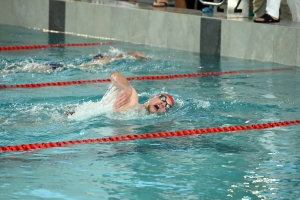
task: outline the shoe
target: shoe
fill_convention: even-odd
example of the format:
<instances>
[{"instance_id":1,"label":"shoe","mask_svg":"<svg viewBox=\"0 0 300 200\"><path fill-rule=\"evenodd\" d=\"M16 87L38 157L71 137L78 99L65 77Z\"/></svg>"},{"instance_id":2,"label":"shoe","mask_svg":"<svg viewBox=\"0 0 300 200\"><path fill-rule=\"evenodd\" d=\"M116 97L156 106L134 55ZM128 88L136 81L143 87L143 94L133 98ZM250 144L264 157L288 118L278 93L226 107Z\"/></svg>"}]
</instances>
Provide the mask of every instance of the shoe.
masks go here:
<instances>
[{"instance_id":1,"label":"shoe","mask_svg":"<svg viewBox=\"0 0 300 200\"><path fill-rule=\"evenodd\" d=\"M260 18L264 19L262 20L264 21L259 21L257 20L258 18L256 19L253 21L256 23L276 23L280 22L280 21L279 17L278 20L273 19L272 16L271 16L268 14L264 14L263 16L259 17Z\"/></svg>"}]
</instances>

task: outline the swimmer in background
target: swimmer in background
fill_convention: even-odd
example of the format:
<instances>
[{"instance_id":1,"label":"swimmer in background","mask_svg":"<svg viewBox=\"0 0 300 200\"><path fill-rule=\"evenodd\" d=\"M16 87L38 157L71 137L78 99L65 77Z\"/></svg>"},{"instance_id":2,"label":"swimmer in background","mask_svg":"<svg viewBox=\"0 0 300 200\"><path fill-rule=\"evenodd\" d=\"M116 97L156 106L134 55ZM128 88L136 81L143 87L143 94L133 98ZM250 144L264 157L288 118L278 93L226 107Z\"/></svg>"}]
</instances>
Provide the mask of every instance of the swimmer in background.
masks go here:
<instances>
[{"instance_id":1,"label":"swimmer in background","mask_svg":"<svg viewBox=\"0 0 300 200\"><path fill-rule=\"evenodd\" d=\"M83 67L87 67L94 64L101 63L105 63L110 61L114 59L117 59L122 58L126 56L131 56L136 58L147 59L149 58L139 52L129 52L125 54L120 54L116 56L105 56L102 54L101 53L94 56L91 62L87 62L80 65L79 66ZM61 69L65 66L63 64L54 62L51 62L43 64L32 63L28 64L24 67L23 68L18 70L14 70L15 72L37 72L41 71L54 70ZM8 73L12 71L14 71L5 69L0 71L0 75L2 73Z\"/></svg>"},{"instance_id":2,"label":"swimmer in background","mask_svg":"<svg viewBox=\"0 0 300 200\"><path fill-rule=\"evenodd\" d=\"M122 58L126 56L130 56L138 58L147 59L148 59L148 57L144 55L139 52L129 52L125 54L120 54L116 56L104 56L104 55L100 53L94 56L91 62L87 62L80 65L79 66L87 67L91 65L96 64L100 62L101 63L105 63L110 61L114 59L117 59ZM64 67L62 64L58 63L50 63L43 66L43 70L50 70L48 69L56 70L56 69Z\"/></svg>"},{"instance_id":3,"label":"swimmer in background","mask_svg":"<svg viewBox=\"0 0 300 200\"><path fill-rule=\"evenodd\" d=\"M91 62L84 63L79 66L87 66L101 62L101 63L104 62L108 62L112 60L112 59L116 59L125 57L126 56L130 56L143 59L148 59L148 57L144 55L139 52L129 52L125 54L118 54L120 55L109 57L111 56L104 56L104 55L100 53L94 56Z\"/></svg>"},{"instance_id":4,"label":"swimmer in background","mask_svg":"<svg viewBox=\"0 0 300 200\"><path fill-rule=\"evenodd\" d=\"M80 65L79 66L83 67L87 67L93 65L93 64L102 63L106 63L114 59L117 59L122 58L126 56L130 56L138 58L147 59L148 59L148 57L144 55L139 52L129 52L125 54L120 54L116 56L104 56L104 55L100 53L94 56L91 62L87 62ZM62 64L54 65L57 63L50 63L48 67L48 69L50 69L54 70L58 68L63 67L63 65Z\"/></svg>"}]
</instances>

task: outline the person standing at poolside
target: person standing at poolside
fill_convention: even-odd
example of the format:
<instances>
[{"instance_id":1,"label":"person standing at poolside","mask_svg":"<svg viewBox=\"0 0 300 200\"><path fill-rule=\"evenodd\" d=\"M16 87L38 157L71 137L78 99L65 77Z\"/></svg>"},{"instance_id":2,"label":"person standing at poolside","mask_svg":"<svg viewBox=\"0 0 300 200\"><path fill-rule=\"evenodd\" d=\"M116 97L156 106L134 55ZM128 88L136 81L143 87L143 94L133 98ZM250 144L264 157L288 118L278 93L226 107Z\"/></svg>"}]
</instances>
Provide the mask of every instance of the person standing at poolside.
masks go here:
<instances>
[{"instance_id":1,"label":"person standing at poolside","mask_svg":"<svg viewBox=\"0 0 300 200\"><path fill-rule=\"evenodd\" d=\"M259 23L276 23L280 22L280 5L282 0L265 0L266 2L266 13L263 15L255 19L254 22ZM298 0L286 0L286 4L287 3L291 13L292 13L292 21L296 22L300 22L300 1ZM255 9L256 2L262 2L257 0L253 2L254 11ZM254 14L256 12L255 10Z\"/></svg>"}]
</instances>

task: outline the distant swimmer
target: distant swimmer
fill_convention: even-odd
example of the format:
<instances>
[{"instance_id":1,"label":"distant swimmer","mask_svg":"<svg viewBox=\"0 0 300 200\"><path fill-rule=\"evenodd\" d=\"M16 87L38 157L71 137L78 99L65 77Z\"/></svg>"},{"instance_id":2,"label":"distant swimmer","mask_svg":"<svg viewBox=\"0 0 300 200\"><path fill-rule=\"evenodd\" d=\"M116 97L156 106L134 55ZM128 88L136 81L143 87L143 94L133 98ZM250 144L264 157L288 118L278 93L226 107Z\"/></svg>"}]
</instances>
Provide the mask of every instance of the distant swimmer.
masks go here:
<instances>
[{"instance_id":1,"label":"distant swimmer","mask_svg":"<svg viewBox=\"0 0 300 200\"><path fill-rule=\"evenodd\" d=\"M76 115L80 116L81 115L85 115L89 112L91 116L95 116L102 113L105 110L109 110L115 112L124 112L128 110L131 110L137 113L143 114L158 113L163 113L168 111L175 105L174 99L170 94L164 93L158 94L148 99L145 103L141 104L138 101L138 95L135 89L131 86L126 78L122 73L118 72L111 72L110 79L112 83L107 92L99 102L88 102L76 108L72 111L68 111L64 116Z\"/></svg>"},{"instance_id":2,"label":"distant swimmer","mask_svg":"<svg viewBox=\"0 0 300 200\"><path fill-rule=\"evenodd\" d=\"M116 56L104 56L104 55L100 53L94 56L91 62L84 63L79 66L86 66L98 63L99 62L108 62L114 59L122 58L126 56L130 56L143 59L148 59L148 57L147 56L142 54L139 52L129 52L125 54L120 54Z\"/></svg>"},{"instance_id":3,"label":"distant swimmer","mask_svg":"<svg viewBox=\"0 0 300 200\"><path fill-rule=\"evenodd\" d=\"M36 63L28 63L23 67L19 67L16 69L4 69L0 71L0 75L1 73L20 72L36 72L52 70L61 70L66 66L61 63L55 62L47 62L42 64ZM80 67L87 67L100 63L105 63L115 59L124 58L122 57L131 56L136 58L147 59L149 58L139 52L127 52L129 53L120 54L116 56L106 56L100 53L94 56L92 60L92 61L84 63L81 64Z\"/></svg>"},{"instance_id":4,"label":"distant swimmer","mask_svg":"<svg viewBox=\"0 0 300 200\"><path fill-rule=\"evenodd\" d=\"M42 71L53 70L61 69L65 66L61 63L54 62L50 62L48 63L39 64L37 63L28 63L24 66L15 68L16 69L4 69L0 71L0 75L2 73L21 72L38 72Z\"/></svg>"},{"instance_id":5,"label":"distant swimmer","mask_svg":"<svg viewBox=\"0 0 300 200\"><path fill-rule=\"evenodd\" d=\"M83 67L87 67L90 66L94 64L101 63L105 63L110 61L114 59L117 59L122 58L126 56L131 56L136 58L147 59L148 59L148 57L144 55L139 52L129 52L125 54L120 54L116 56L106 56L100 53L94 56L92 60L92 61L84 63L79 66ZM44 65L43 64L43 69L46 70L55 70L64 67L62 64L58 63L48 63Z\"/></svg>"}]
</instances>

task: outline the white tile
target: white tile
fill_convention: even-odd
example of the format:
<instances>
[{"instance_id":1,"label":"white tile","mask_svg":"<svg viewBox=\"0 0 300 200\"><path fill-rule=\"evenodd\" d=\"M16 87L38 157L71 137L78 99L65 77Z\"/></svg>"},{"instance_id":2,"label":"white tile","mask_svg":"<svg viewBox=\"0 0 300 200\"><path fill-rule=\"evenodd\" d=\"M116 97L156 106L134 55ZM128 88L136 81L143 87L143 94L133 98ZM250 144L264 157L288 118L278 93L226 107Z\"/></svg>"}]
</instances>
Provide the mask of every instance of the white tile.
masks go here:
<instances>
[{"instance_id":1,"label":"white tile","mask_svg":"<svg viewBox=\"0 0 300 200\"><path fill-rule=\"evenodd\" d=\"M230 43L229 45L230 55L234 57L246 59L250 59L250 57L249 53L247 54L248 47L251 46L251 23L248 23L236 21L231 21L230 24L230 33L229 31L230 37Z\"/></svg>"},{"instance_id":2,"label":"white tile","mask_svg":"<svg viewBox=\"0 0 300 200\"><path fill-rule=\"evenodd\" d=\"M145 44L148 36L148 27L149 11L143 10L139 10L135 9L130 12L130 19L129 38L129 42L141 44Z\"/></svg>"},{"instance_id":3,"label":"white tile","mask_svg":"<svg viewBox=\"0 0 300 200\"><path fill-rule=\"evenodd\" d=\"M149 20L148 35L148 39L146 42L146 44L160 47L167 47L167 27L166 12L153 11L149 11Z\"/></svg>"},{"instance_id":4,"label":"white tile","mask_svg":"<svg viewBox=\"0 0 300 200\"><path fill-rule=\"evenodd\" d=\"M66 6L65 19L65 31L71 33L76 33L76 8L77 3L71 2L66 2Z\"/></svg>"},{"instance_id":5,"label":"white tile","mask_svg":"<svg viewBox=\"0 0 300 200\"><path fill-rule=\"evenodd\" d=\"M194 52L200 52L200 31L201 23L200 16L198 16L188 15L187 35L188 38L187 45L188 43L187 50Z\"/></svg>"},{"instance_id":6,"label":"white tile","mask_svg":"<svg viewBox=\"0 0 300 200\"><path fill-rule=\"evenodd\" d=\"M268 24L262 24L252 23L252 27L250 35L251 37L251 41L249 47L247 48L247 52L250 56L251 57L247 56L248 59L250 59L268 62L273 62L274 60L274 44L273 42L275 38L274 37L275 26L271 26Z\"/></svg>"},{"instance_id":7,"label":"white tile","mask_svg":"<svg viewBox=\"0 0 300 200\"><path fill-rule=\"evenodd\" d=\"M111 7L111 37L116 39L128 42L129 40L129 14L132 10L127 8L113 7Z\"/></svg>"},{"instance_id":8,"label":"white tile","mask_svg":"<svg viewBox=\"0 0 300 200\"><path fill-rule=\"evenodd\" d=\"M297 44L297 60L296 66L300 67L300 56L299 57L298 55L300 55L300 31L298 28Z\"/></svg>"},{"instance_id":9,"label":"white tile","mask_svg":"<svg viewBox=\"0 0 300 200\"><path fill-rule=\"evenodd\" d=\"M230 23L231 25L230 21L226 20L221 20L221 40L220 55L223 56L229 56L230 54Z\"/></svg>"},{"instance_id":10,"label":"white tile","mask_svg":"<svg viewBox=\"0 0 300 200\"><path fill-rule=\"evenodd\" d=\"M32 28L44 29L48 29L49 21L49 0L31 0L27 2L27 26L31 27Z\"/></svg>"},{"instance_id":11,"label":"white tile","mask_svg":"<svg viewBox=\"0 0 300 200\"><path fill-rule=\"evenodd\" d=\"M89 3L81 2L77 2L76 11L76 32L80 34L89 35L93 36L94 32L94 11L93 7L96 5Z\"/></svg>"},{"instance_id":12,"label":"white tile","mask_svg":"<svg viewBox=\"0 0 300 200\"><path fill-rule=\"evenodd\" d=\"M94 35L100 37L110 38L111 36L111 7L109 6L96 5L94 8Z\"/></svg>"},{"instance_id":13,"label":"white tile","mask_svg":"<svg viewBox=\"0 0 300 200\"><path fill-rule=\"evenodd\" d=\"M13 24L12 21L12 16L14 16L10 13L12 13L12 0L3 0L1 1L0 12L0 23L3 24L8 24L12 25Z\"/></svg>"},{"instance_id":14,"label":"white tile","mask_svg":"<svg viewBox=\"0 0 300 200\"><path fill-rule=\"evenodd\" d=\"M276 26L275 28L274 41L274 62L283 64L287 65L291 65L295 66L297 62L297 46L298 30L300 29L287 27Z\"/></svg>"},{"instance_id":15,"label":"white tile","mask_svg":"<svg viewBox=\"0 0 300 200\"><path fill-rule=\"evenodd\" d=\"M168 13L167 16L167 44L168 48L179 49L183 50L187 50L188 46L188 42L187 29L188 19L187 15L179 14Z\"/></svg>"},{"instance_id":16,"label":"white tile","mask_svg":"<svg viewBox=\"0 0 300 200\"><path fill-rule=\"evenodd\" d=\"M27 1L12 0L12 19L12 24L14 25L28 27L27 20Z\"/></svg>"}]
</instances>

